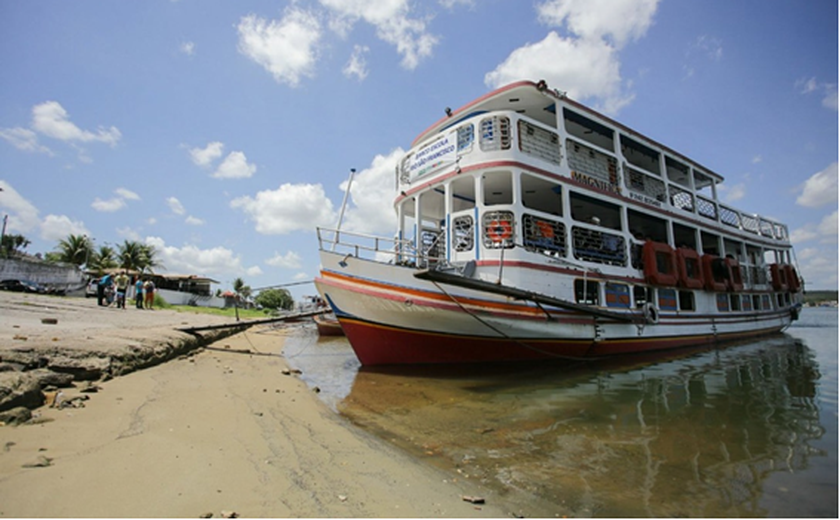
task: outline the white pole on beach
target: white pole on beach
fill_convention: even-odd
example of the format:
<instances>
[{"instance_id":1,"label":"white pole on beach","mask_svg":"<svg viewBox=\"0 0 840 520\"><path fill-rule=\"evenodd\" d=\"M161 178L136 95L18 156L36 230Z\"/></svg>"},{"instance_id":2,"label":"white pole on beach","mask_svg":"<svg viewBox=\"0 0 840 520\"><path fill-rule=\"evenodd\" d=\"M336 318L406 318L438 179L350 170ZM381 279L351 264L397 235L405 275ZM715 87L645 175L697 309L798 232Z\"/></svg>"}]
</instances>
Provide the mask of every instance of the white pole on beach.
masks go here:
<instances>
[{"instance_id":1,"label":"white pole on beach","mask_svg":"<svg viewBox=\"0 0 840 520\"><path fill-rule=\"evenodd\" d=\"M333 251L334 251L339 240L339 234L344 214L354 177L356 172L355 168L351 168L350 173L349 180L345 192L335 233L335 240L333 244Z\"/></svg>"}]
</instances>

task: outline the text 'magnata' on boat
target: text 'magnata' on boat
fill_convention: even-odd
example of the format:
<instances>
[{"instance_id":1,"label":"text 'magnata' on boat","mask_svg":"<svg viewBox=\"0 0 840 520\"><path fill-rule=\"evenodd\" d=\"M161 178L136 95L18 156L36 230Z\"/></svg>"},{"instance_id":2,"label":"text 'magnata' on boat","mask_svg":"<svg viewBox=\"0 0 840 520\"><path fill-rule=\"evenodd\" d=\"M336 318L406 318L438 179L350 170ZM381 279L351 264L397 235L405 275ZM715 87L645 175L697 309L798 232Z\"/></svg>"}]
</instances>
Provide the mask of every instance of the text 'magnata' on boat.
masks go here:
<instances>
[{"instance_id":1,"label":"text 'magnata' on boat","mask_svg":"<svg viewBox=\"0 0 840 520\"><path fill-rule=\"evenodd\" d=\"M715 188L724 178L702 165L570 99L545 84L524 81L502 87L448 114L419 135L397 167L394 205L399 220L396 236L386 238L319 228L321 269L316 285L331 306L362 365L591 358L692 346L779 332L797 318L802 300L802 281L798 275L786 225L721 203Z\"/></svg>"}]
</instances>

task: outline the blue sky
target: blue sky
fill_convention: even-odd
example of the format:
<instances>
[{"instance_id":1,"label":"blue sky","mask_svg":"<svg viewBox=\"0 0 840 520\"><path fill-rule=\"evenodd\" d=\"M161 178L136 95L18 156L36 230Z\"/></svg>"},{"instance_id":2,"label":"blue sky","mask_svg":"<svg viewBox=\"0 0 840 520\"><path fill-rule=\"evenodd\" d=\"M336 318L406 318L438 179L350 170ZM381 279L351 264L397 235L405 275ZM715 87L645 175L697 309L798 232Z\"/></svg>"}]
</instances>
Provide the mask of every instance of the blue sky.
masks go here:
<instances>
[{"instance_id":1,"label":"blue sky","mask_svg":"<svg viewBox=\"0 0 840 520\"><path fill-rule=\"evenodd\" d=\"M790 227L802 273L810 289L837 289L838 131L838 8L835 0L428 0L169 1L119 2L100 0L0 0L0 210L8 218L7 232L29 237L28 253L51 251L69 233L92 235L97 246L136 239L156 246L166 272L209 275L226 290L237 276L255 288L315 278L318 266L315 226L335 226L350 168L358 169L344 228L392 236L395 221L391 209L394 164L416 135L442 116L445 107L457 108L496 87L521 79L541 80L725 176L722 198L735 207L782 220ZM316 293L312 284L294 287L294 296Z\"/></svg>"}]
</instances>

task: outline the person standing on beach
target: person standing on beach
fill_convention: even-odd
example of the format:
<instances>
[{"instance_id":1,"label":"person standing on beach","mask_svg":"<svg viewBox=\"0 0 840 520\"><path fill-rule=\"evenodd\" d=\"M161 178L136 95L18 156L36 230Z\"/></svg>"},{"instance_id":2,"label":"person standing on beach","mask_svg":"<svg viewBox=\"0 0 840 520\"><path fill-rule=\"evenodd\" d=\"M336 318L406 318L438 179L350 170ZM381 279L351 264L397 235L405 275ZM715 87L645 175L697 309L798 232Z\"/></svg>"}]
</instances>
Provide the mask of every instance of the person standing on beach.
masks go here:
<instances>
[{"instance_id":1,"label":"person standing on beach","mask_svg":"<svg viewBox=\"0 0 840 520\"><path fill-rule=\"evenodd\" d=\"M100 278L97 287L97 302L99 306L104 306L103 302L106 298L106 290L111 283L112 276L109 274Z\"/></svg>"},{"instance_id":2,"label":"person standing on beach","mask_svg":"<svg viewBox=\"0 0 840 520\"><path fill-rule=\"evenodd\" d=\"M143 309L143 305L144 301L143 296L143 290L144 284L141 278L138 275L135 285L135 304L137 309Z\"/></svg>"},{"instance_id":3,"label":"person standing on beach","mask_svg":"<svg viewBox=\"0 0 840 520\"><path fill-rule=\"evenodd\" d=\"M125 271L123 271L116 277L115 281L117 296L116 300L117 302L117 308L125 309L125 305L126 295L127 290L130 280Z\"/></svg>"},{"instance_id":4,"label":"person standing on beach","mask_svg":"<svg viewBox=\"0 0 840 520\"><path fill-rule=\"evenodd\" d=\"M147 278L144 284L144 291L145 305L146 309L153 309L154 298L155 286L151 278Z\"/></svg>"}]
</instances>

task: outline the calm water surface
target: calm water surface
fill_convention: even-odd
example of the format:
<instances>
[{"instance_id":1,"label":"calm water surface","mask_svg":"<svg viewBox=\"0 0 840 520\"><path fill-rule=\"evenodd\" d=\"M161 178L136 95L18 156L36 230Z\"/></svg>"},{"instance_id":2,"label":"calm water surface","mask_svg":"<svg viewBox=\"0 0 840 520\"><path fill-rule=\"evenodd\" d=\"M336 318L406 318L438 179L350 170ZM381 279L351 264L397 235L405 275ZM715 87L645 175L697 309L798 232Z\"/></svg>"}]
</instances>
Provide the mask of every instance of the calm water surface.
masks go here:
<instances>
[{"instance_id":1,"label":"calm water surface","mask_svg":"<svg viewBox=\"0 0 840 520\"><path fill-rule=\"evenodd\" d=\"M607 364L584 363L574 366L547 363L519 365L361 370L345 339L318 338L313 326L300 328L287 339L284 354L333 409L370 431L461 478L480 481L515 513L526 516L667 517L838 517L838 334L836 309L811 308L784 334L722 349L685 352L667 359L632 358Z\"/></svg>"}]
</instances>

